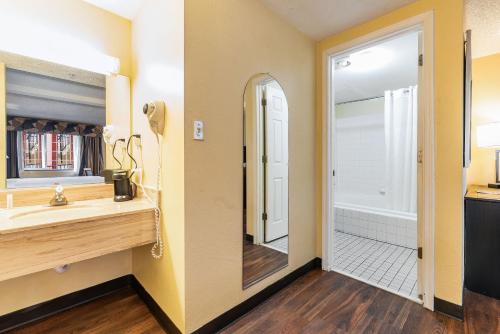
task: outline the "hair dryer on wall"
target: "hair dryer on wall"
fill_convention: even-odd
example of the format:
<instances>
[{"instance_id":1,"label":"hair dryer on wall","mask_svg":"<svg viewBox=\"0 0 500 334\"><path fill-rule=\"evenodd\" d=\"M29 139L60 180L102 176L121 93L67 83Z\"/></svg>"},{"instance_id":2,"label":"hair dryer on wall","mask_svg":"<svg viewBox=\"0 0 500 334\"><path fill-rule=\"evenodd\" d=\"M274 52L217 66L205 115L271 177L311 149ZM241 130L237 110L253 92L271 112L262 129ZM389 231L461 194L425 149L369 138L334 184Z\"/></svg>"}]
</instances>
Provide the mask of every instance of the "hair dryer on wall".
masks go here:
<instances>
[{"instance_id":1,"label":"hair dryer on wall","mask_svg":"<svg viewBox=\"0 0 500 334\"><path fill-rule=\"evenodd\" d=\"M151 130L155 135L157 140L159 161L158 162L156 186L155 215L156 241L151 250L152 257L159 260L163 254L163 242L161 236L161 216L159 196L161 179L162 157L162 142L159 136L163 136L165 124L165 116L166 112L165 103L162 101L155 101L144 104L143 108L143 112L148 119ZM146 193L141 183L140 185L146 197L152 202L153 202Z\"/></svg>"},{"instance_id":2,"label":"hair dryer on wall","mask_svg":"<svg viewBox=\"0 0 500 334\"><path fill-rule=\"evenodd\" d=\"M155 101L147 103L143 106L143 113L147 116L150 126L150 127L154 134L159 135L163 135L165 124L165 105L163 101Z\"/></svg>"}]
</instances>

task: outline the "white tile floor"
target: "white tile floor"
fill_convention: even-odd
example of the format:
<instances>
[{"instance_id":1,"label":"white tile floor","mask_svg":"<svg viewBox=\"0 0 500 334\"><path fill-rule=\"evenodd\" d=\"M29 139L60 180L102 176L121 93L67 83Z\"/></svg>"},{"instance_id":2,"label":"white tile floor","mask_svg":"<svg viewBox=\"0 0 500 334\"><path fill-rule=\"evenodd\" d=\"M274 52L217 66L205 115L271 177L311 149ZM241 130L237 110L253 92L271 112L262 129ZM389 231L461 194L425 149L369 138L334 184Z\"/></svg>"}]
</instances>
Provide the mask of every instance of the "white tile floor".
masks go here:
<instances>
[{"instance_id":1,"label":"white tile floor","mask_svg":"<svg viewBox=\"0 0 500 334\"><path fill-rule=\"evenodd\" d=\"M286 236L281 238L270 242L263 245L268 247L279 251L287 254L288 252L288 236Z\"/></svg>"},{"instance_id":2,"label":"white tile floor","mask_svg":"<svg viewBox=\"0 0 500 334\"><path fill-rule=\"evenodd\" d=\"M334 240L334 270L361 278L366 281L414 299L418 299L417 276L417 254L416 250L349 234L338 231L335 231Z\"/></svg>"}]
</instances>

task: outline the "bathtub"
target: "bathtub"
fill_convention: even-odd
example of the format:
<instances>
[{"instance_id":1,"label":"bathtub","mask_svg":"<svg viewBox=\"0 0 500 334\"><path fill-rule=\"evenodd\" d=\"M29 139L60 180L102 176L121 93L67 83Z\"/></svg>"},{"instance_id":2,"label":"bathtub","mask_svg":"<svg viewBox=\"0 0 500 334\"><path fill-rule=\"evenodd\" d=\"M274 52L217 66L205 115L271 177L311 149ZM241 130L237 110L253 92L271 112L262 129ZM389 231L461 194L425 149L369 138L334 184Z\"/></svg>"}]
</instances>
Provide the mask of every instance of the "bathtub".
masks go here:
<instances>
[{"instance_id":1,"label":"bathtub","mask_svg":"<svg viewBox=\"0 0 500 334\"><path fill-rule=\"evenodd\" d=\"M389 243L414 249L417 249L417 218L416 214L409 213L368 206L353 204L342 202L336 202L334 205L334 229L338 231Z\"/></svg>"}]
</instances>

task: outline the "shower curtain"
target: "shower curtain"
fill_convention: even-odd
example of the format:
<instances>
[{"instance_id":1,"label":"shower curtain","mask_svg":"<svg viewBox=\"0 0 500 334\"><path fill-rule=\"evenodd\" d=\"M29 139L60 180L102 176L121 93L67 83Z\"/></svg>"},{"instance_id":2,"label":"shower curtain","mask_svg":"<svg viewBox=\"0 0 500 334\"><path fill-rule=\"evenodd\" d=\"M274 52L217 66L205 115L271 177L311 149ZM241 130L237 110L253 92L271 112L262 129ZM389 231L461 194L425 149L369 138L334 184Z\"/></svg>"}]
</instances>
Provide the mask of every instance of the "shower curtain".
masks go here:
<instances>
[{"instance_id":1,"label":"shower curtain","mask_svg":"<svg viewBox=\"0 0 500 334\"><path fill-rule=\"evenodd\" d=\"M416 213L417 207L417 112L417 86L410 86L412 87L385 92L385 140L386 178L386 192L387 208L390 209L403 212Z\"/></svg>"}]
</instances>

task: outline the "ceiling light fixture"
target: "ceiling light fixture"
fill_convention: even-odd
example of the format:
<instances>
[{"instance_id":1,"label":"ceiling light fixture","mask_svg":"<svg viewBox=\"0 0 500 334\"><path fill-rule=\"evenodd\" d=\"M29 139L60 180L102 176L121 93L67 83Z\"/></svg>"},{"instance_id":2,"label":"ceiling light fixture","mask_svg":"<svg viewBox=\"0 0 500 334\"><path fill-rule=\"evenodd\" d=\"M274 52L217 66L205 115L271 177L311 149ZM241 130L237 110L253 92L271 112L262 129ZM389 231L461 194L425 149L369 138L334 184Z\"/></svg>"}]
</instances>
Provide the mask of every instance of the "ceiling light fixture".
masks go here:
<instances>
[{"instance_id":1,"label":"ceiling light fixture","mask_svg":"<svg viewBox=\"0 0 500 334\"><path fill-rule=\"evenodd\" d=\"M393 53L389 50L383 48L377 47L373 47L368 49L367 49L354 53L349 56L349 60L352 65L350 69L354 71L369 71L379 69L385 66L392 61L393 57Z\"/></svg>"},{"instance_id":2,"label":"ceiling light fixture","mask_svg":"<svg viewBox=\"0 0 500 334\"><path fill-rule=\"evenodd\" d=\"M351 65L351 60L350 62L349 57L346 57L339 59L335 61L335 69L338 70L348 67Z\"/></svg>"}]
</instances>

